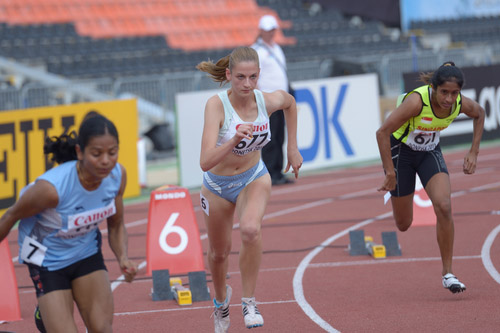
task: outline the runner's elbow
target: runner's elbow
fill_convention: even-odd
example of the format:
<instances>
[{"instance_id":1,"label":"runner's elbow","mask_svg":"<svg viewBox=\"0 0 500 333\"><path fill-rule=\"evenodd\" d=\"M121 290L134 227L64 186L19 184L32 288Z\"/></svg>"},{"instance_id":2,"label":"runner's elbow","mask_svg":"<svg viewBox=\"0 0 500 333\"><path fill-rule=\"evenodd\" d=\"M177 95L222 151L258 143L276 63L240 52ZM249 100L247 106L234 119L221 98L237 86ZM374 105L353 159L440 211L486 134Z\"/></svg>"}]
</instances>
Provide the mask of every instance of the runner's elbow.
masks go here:
<instances>
[{"instance_id":1,"label":"runner's elbow","mask_svg":"<svg viewBox=\"0 0 500 333\"><path fill-rule=\"evenodd\" d=\"M214 165L210 161L203 159L201 159L200 162L200 166L203 172L209 171Z\"/></svg>"},{"instance_id":2,"label":"runner's elbow","mask_svg":"<svg viewBox=\"0 0 500 333\"><path fill-rule=\"evenodd\" d=\"M381 126L376 132L376 138L380 143L380 140L388 137L389 135L386 130L384 130Z\"/></svg>"}]
</instances>

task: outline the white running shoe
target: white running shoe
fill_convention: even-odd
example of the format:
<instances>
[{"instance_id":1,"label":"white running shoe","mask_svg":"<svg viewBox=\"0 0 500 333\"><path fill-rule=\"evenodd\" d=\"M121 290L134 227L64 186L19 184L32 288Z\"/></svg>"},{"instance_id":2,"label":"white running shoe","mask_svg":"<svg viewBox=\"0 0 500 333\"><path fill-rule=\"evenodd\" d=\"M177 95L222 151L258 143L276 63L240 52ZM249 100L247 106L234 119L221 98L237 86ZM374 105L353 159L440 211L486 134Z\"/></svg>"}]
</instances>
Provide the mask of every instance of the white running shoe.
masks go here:
<instances>
[{"instance_id":1,"label":"white running shoe","mask_svg":"<svg viewBox=\"0 0 500 333\"><path fill-rule=\"evenodd\" d=\"M213 300L215 307L214 311L212 315L214 317L214 321L215 333L225 333L228 331L230 324L229 309L230 301L232 294L232 288L228 285L226 285L226 299L222 305L217 305L215 298Z\"/></svg>"},{"instance_id":2,"label":"white running shoe","mask_svg":"<svg viewBox=\"0 0 500 333\"><path fill-rule=\"evenodd\" d=\"M461 282L459 281L457 277L450 273L448 273L442 277L442 283L444 288L448 289L453 293L458 293L462 292L466 290L466 286Z\"/></svg>"},{"instance_id":3,"label":"white running shoe","mask_svg":"<svg viewBox=\"0 0 500 333\"><path fill-rule=\"evenodd\" d=\"M250 329L250 328L259 327L263 326L264 322L263 318L258 309L256 304L255 297L250 298L242 298L242 310L246 327Z\"/></svg>"}]
</instances>

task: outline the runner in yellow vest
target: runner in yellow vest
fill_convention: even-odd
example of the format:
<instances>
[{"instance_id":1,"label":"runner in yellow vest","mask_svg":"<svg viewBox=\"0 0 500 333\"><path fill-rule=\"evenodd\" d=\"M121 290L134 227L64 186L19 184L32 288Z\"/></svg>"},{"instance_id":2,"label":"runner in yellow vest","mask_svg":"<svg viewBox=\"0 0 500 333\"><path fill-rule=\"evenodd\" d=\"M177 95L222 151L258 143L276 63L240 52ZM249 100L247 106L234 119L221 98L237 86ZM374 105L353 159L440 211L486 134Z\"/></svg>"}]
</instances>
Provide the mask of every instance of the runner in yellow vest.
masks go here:
<instances>
[{"instance_id":1,"label":"runner in yellow vest","mask_svg":"<svg viewBox=\"0 0 500 333\"><path fill-rule=\"evenodd\" d=\"M452 272L452 264L454 233L454 226L451 208L451 190L449 174L439 144L440 134L461 112L473 119L473 135L471 147L464 158L463 169L464 174L474 174L476 167L477 157L484 124L485 110L476 102L460 94L465 80L463 74L453 62L446 62L434 72L421 74L420 79L426 84L402 96L396 108L377 131L376 135L385 175L384 182L378 191L390 191L394 218L399 231L406 231L411 225L413 218L413 199L415 188L416 174L418 174L424 188L432 202L437 219L437 238L442 260L442 286L454 293L465 291L466 287Z\"/></svg>"}]
</instances>

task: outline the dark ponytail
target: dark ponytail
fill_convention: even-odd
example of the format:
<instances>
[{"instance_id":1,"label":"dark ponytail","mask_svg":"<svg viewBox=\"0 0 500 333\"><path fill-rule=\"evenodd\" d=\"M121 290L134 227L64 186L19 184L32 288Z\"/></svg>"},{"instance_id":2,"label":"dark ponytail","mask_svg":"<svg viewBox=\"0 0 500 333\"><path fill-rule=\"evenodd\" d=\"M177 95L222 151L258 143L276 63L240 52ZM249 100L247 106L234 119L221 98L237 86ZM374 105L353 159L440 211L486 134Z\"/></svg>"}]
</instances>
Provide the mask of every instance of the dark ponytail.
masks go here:
<instances>
[{"instance_id":1,"label":"dark ponytail","mask_svg":"<svg viewBox=\"0 0 500 333\"><path fill-rule=\"evenodd\" d=\"M447 61L440 66L437 70L433 72L421 73L419 77L420 81L421 81L427 84L431 84L435 89L446 82L456 82L461 89L465 83L465 79L463 74L461 70L457 67L453 61Z\"/></svg>"}]
</instances>

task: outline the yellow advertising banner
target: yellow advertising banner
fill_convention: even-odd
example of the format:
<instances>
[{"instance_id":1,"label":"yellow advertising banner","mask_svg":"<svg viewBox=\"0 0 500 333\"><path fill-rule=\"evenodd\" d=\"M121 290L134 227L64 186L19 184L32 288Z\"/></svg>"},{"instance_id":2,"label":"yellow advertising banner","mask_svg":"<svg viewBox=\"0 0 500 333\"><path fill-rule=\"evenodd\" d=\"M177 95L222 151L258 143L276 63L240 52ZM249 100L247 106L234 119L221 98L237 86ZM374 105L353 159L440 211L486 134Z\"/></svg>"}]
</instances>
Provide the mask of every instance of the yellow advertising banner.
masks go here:
<instances>
[{"instance_id":1,"label":"yellow advertising banner","mask_svg":"<svg viewBox=\"0 0 500 333\"><path fill-rule=\"evenodd\" d=\"M121 100L44 107L0 112L0 215L17 200L21 189L49 169L56 166L43 154L43 146L46 137L58 136L73 131L77 132L81 122L88 112L95 111L105 116L113 122L118 129L120 142L119 161L127 170L127 185L124 197L132 197L140 195L137 148L138 132L138 124L137 103L135 99Z\"/></svg>"}]
</instances>

